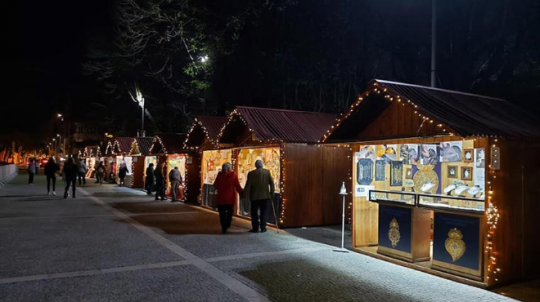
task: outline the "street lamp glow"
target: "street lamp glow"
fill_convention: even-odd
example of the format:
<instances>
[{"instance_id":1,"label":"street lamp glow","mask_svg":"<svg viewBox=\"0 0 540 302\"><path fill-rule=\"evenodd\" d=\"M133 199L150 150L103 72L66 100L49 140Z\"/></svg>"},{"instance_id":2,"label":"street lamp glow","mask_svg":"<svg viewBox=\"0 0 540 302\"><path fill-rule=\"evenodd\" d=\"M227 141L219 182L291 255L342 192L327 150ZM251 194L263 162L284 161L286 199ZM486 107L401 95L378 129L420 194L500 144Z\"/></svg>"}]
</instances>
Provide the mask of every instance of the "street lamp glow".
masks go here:
<instances>
[{"instance_id":1,"label":"street lamp glow","mask_svg":"<svg viewBox=\"0 0 540 302\"><path fill-rule=\"evenodd\" d=\"M57 117L59 117L59 118L63 116L63 115L59 113L58 112Z\"/></svg>"},{"instance_id":2,"label":"street lamp glow","mask_svg":"<svg viewBox=\"0 0 540 302\"><path fill-rule=\"evenodd\" d=\"M208 55L204 55L206 56L202 56L200 59L201 63L206 63L209 59Z\"/></svg>"}]
</instances>

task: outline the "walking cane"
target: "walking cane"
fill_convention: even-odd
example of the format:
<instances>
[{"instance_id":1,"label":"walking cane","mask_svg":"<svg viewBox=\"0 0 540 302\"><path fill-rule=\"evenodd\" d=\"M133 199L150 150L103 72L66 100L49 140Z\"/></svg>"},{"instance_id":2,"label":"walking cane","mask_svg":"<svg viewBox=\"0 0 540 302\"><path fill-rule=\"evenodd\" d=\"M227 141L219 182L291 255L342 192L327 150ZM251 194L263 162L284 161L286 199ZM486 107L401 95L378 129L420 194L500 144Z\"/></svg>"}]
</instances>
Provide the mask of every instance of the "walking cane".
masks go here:
<instances>
[{"instance_id":1,"label":"walking cane","mask_svg":"<svg viewBox=\"0 0 540 302\"><path fill-rule=\"evenodd\" d=\"M273 199L270 200L272 207L274 216L276 224L276 228L277 228L276 230L279 235L279 220L278 222L277 217L274 204L273 201Z\"/></svg>"}]
</instances>

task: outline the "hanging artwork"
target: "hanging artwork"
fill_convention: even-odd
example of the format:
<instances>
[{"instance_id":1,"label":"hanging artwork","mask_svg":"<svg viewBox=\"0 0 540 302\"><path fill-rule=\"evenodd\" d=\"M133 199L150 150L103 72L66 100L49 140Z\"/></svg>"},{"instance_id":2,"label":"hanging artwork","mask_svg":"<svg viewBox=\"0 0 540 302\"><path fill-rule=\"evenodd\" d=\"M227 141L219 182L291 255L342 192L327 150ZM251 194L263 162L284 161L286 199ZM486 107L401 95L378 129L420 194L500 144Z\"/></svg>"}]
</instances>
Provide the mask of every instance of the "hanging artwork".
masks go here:
<instances>
[{"instance_id":1,"label":"hanging artwork","mask_svg":"<svg viewBox=\"0 0 540 302\"><path fill-rule=\"evenodd\" d=\"M447 177L450 178L457 178L458 174L458 167L456 166L448 166L447 169Z\"/></svg>"},{"instance_id":2,"label":"hanging artwork","mask_svg":"<svg viewBox=\"0 0 540 302\"><path fill-rule=\"evenodd\" d=\"M474 149L474 155L475 167L478 168L485 168L485 150L482 148L476 148L478 149Z\"/></svg>"},{"instance_id":3,"label":"hanging artwork","mask_svg":"<svg viewBox=\"0 0 540 302\"><path fill-rule=\"evenodd\" d=\"M462 160L462 141L453 141L451 142L444 142L440 143L440 162L461 162Z\"/></svg>"},{"instance_id":4,"label":"hanging artwork","mask_svg":"<svg viewBox=\"0 0 540 302\"><path fill-rule=\"evenodd\" d=\"M397 147L396 143L391 145L377 145L377 159L385 160L388 163L397 159Z\"/></svg>"},{"instance_id":5,"label":"hanging artwork","mask_svg":"<svg viewBox=\"0 0 540 302\"><path fill-rule=\"evenodd\" d=\"M375 165L375 181L385 181L385 175L386 161L384 160L376 160Z\"/></svg>"},{"instance_id":6,"label":"hanging artwork","mask_svg":"<svg viewBox=\"0 0 540 302\"><path fill-rule=\"evenodd\" d=\"M399 161L392 161L390 165L390 186L402 186L403 182L403 162Z\"/></svg>"},{"instance_id":7,"label":"hanging artwork","mask_svg":"<svg viewBox=\"0 0 540 302\"><path fill-rule=\"evenodd\" d=\"M405 163L409 163L409 152L408 154L409 149L409 145L407 144L401 144L399 148L399 160L400 160Z\"/></svg>"},{"instance_id":8,"label":"hanging artwork","mask_svg":"<svg viewBox=\"0 0 540 302\"><path fill-rule=\"evenodd\" d=\"M357 167L357 181L359 185L369 185L372 183L373 179L373 162L371 159L367 158L361 158L358 160Z\"/></svg>"},{"instance_id":9,"label":"hanging artwork","mask_svg":"<svg viewBox=\"0 0 540 302\"><path fill-rule=\"evenodd\" d=\"M414 163L414 165L418 164L419 160L419 145L417 144L410 144L406 145L408 148L408 162L404 161L404 163L407 163L413 165Z\"/></svg>"},{"instance_id":10,"label":"hanging artwork","mask_svg":"<svg viewBox=\"0 0 540 302\"><path fill-rule=\"evenodd\" d=\"M437 145L433 144L424 144L419 148L421 149L420 154L420 160L421 164L426 165L436 165L438 161L437 160Z\"/></svg>"},{"instance_id":11,"label":"hanging artwork","mask_svg":"<svg viewBox=\"0 0 540 302\"><path fill-rule=\"evenodd\" d=\"M473 154L474 150L472 149L464 149L463 152L463 162L473 162Z\"/></svg>"},{"instance_id":12,"label":"hanging artwork","mask_svg":"<svg viewBox=\"0 0 540 302\"><path fill-rule=\"evenodd\" d=\"M374 161L375 159L375 145L365 145L367 146L362 146L361 145L360 150L358 153L358 157L361 158L368 158Z\"/></svg>"},{"instance_id":13,"label":"hanging artwork","mask_svg":"<svg viewBox=\"0 0 540 302\"><path fill-rule=\"evenodd\" d=\"M472 167L462 167L461 170L461 179L464 180L472 180L473 174L473 172Z\"/></svg>"},{"instance_id":14,"label":"hanging artwork","mask_svg":"<svg viewBox=\"0 0 540 302\"><path fill-rule=\"evenodd\" d=\"M405 175L405 179L413 179L413 172L412 168L406 168Z\"/></svg>"}]
</instances>

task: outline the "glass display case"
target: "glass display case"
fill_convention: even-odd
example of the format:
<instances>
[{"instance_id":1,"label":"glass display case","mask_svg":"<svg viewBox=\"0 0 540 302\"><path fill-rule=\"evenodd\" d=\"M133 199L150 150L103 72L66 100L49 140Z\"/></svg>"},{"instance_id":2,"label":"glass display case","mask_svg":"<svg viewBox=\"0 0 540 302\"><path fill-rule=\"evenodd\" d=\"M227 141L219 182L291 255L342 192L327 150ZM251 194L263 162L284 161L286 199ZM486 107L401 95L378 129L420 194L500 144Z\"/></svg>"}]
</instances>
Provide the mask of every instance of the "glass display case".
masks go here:
<instances>
[{"instance_id":1,"label":"glass display case","mask_svg":"<svg viewBox=\"0 0 540 302\"><path fill-rule=\"evenodd\" d=\"M401 205L411 206L411 207L416 205L416 199L417 194L409 192L393 191L373 190L369 190L369 201L381 203Z\"/></svg>"},{"instance_id":2,"label":"glass display case","mask_svg":"<svg viewBox=\"0 0 540 302\"><path fill-rule=\"evenodd\" d=\"M434 209L451 210L456 211L483 214L485 207L485 200L482 195L482 198L467 197L461 196L442 195L436 194L418 194L418 206L428 208Z\"/></svg>"}]
</instances>

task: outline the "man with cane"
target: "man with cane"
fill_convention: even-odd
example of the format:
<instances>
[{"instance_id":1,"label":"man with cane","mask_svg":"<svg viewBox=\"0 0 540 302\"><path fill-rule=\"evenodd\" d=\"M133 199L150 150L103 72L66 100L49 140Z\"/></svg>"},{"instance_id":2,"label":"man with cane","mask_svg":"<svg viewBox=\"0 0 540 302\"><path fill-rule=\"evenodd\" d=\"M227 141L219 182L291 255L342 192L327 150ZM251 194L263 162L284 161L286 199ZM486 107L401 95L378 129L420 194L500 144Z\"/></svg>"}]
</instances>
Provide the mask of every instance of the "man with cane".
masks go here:
<instances>
[{"instance_id":1,"label":"man with cane","mask_svg":"<svg viewBox=\"0 0 540 302\"><path fill-rule=\"evenodd\" d=\"M251 200L251 212L252 228L249 232L255 233L259 232L259 227L262 234L267 231L266 227L267 219L267 207L269 202L271 202L275 189L273 180L269 170L263 168L263 163L260 159L255 162L256 170L248 172L247 181L244 190L245 194ZM259 208L260 210L260 218L259 215Z\"/></svg>"}]
</instances>

